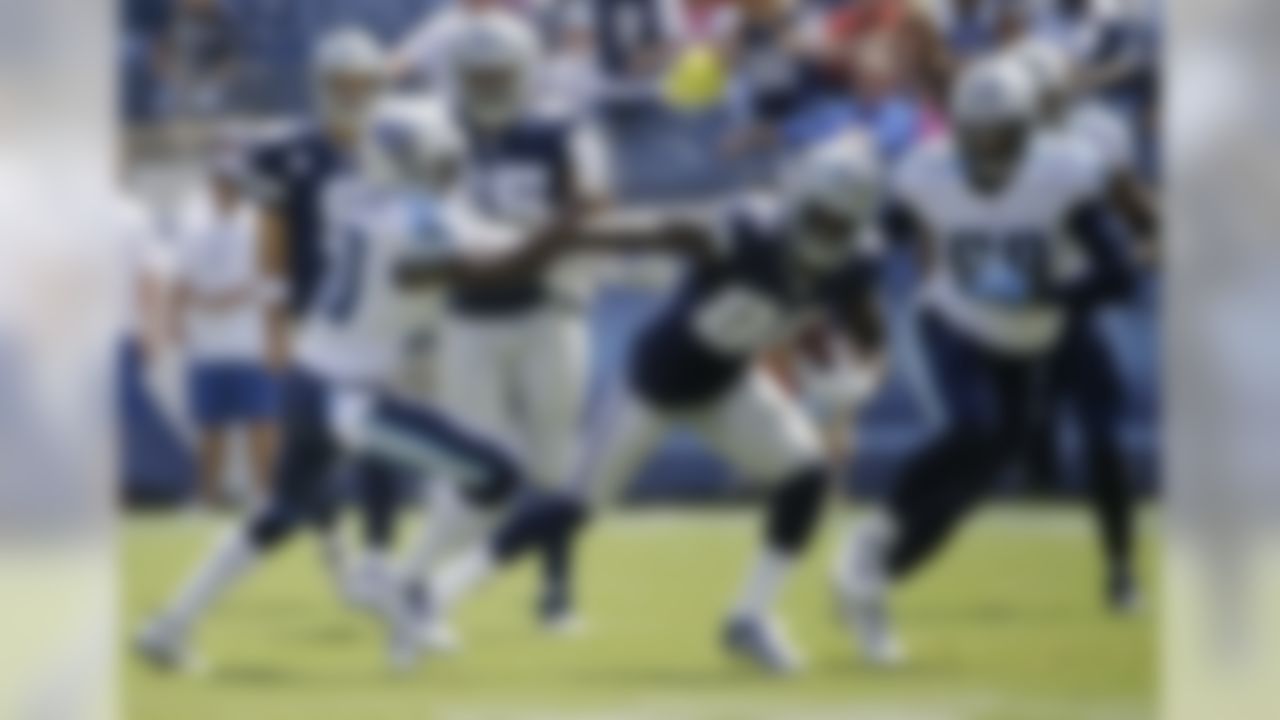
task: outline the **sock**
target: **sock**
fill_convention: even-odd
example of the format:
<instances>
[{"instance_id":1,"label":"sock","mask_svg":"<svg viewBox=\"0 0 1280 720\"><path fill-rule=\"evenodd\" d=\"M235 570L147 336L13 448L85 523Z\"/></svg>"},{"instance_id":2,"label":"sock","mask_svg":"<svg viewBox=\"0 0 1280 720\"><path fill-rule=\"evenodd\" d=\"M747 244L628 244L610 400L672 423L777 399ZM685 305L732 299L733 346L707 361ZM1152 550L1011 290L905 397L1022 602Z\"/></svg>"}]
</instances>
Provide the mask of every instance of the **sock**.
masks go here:
<instances>
[{"instance_id":1,"label":"sock","mask_svg":"<svg viewBox=\"0 0 1280 720\"><path fill-rule=\"evenodd\" d=\"M1095 441L1089 455L1091 476L1090 489L1093 508L1098 524L1109 575L1113 577L1132 573L1133 520L1133 494L1129 486L1123 458L1113 444L1105 441Z\"/></svg>"},{"instance_id":2,"label":"sock","mask_svg":"<svg viewBox=\"0 0 1280 720\"><path fill-rule=\"evenodd\" d=\"M463 496L453 484L438 478L430 484L428 494L429 504L428 521L420 537L411 550L405 564L406 577L418 579L433 571L443 558L458 549L471 546L493 526L496 515L493 511L477 507Z\"/></svg>"},{"instance_id":3,"label":"sock","mask_svg":"<svg viewBox=\"0 0 1280 720\"><path fill-rule=\"evenodd\" d=\"M733 612L734 617L743 618L761 618L769 613L783 584L789 575L794 559L791 555L771 547L765 547L757 559L755 565L749 574Z\"/></svg>"},{"instance_id":4,"label":"sock","mask_svg":"<svg viewBox=\"0 0 1280 720\"><path fill-rule=\"evenodd\" d=\"M258 560L259 552L242 528L236 527L232 533L221 541L171 602L163 617L179 632L185 634L208 608Z\"/></svg>"},{"instance_id":5,"label":"sock","mask_svg":"<svg viewBox=\"0 0 1280 720\"><path fill-rule=\"evenodd\" d=\"M433 576L430 584L433 607L440 616L447 616L458 603L469 595L495 573L500 563L487 542L469 551L448 564Z\"/></svg>"},{"instance_id":6,"label":"sock","mask_svg":"<svg viewBox=\"0 0 1280 720\"><path fill-rule=\"evenodd\" d=\"M394 546L398 497L397 477L382 468L374 468L362 477L359 486L361 509L364 522L364 543L369 550L390 548Z\"/></svg>"}]
</instances>

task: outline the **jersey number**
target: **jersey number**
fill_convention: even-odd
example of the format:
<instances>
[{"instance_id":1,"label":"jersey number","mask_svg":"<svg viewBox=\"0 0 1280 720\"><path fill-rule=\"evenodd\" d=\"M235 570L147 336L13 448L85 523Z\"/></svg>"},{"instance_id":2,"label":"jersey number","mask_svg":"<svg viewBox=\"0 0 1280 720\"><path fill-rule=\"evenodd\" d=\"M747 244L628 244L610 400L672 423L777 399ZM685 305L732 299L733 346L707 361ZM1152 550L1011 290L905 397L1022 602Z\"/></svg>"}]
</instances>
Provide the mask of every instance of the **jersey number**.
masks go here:
<instances>
[{"instance_id":1,"label":"jersey number","mask_svg":"<svg viewBox=\"0 0 1280 720\"><path fill-rule=\"evenodd\" d=\"M698 310L694 321L694 325L700 337L709 345L721 351L732 353L741 353L755 350L768 342L777 335L782 324L782 316L775 304L759 294L738 288L730 288L717 293Z\"/></svg>"},{"instance_id":2,"label":"jersey number","mask_svg":"<svg viewBox=\"0 0 1280 720\"><path fill-rule=\"evenodd\" d=\"M969 294L984 301L1012 305L1028 304L1044 299L1049 291L1052 279L1048 238L1042 233L1017 231L1001 234L991 234L970 231L957 233L949 242L950 262L962 288Z\"/></svg>"},{"instance_id":3,"label":"jersey number","mask_svg":"<svg viewBox=\"0 0 1280 720\"><path fill-rule=\"evenodd\" d=\"M320 311L325 317L334 322L345 322L354 314L359 298L367 252L367 245L362 234L354 230L349 230L340 236L337 246L326 267L326 280L323 292L320 297Z\"/></svg>"}]
</instances>

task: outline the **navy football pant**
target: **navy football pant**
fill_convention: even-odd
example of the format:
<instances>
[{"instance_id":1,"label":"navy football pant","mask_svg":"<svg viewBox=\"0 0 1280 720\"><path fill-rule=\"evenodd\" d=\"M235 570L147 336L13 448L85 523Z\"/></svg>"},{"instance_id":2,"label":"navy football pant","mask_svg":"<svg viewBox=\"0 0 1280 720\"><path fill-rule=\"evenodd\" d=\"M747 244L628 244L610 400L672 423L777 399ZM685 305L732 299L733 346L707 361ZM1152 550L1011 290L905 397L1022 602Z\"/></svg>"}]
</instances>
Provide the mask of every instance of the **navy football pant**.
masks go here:
<instances>
[{"instance_id":1,"label":"navy football pant","mask_svg":"<svg viewBox=\"0 0 1280 720\"><path fill-rule=\"evenodd\" d=\"M1088 317L1078 317L1070 323L1060 349L1055 353L1051 411L1060 408L1077 424L1092 506L1097 520L1105 554L1114 569L1126 569L1131 559L1133 526L1133 495L1120 441L1120 421L1123 411L1123 385L1114 353L1097 324Z\"/></svg>"},{"instance_id":2,"label":"navy football pant","mask_svg":"<svg viewBox=\"0 0 1280 720\"><path fill-rule=\"evenodd\" d=\"M1025 446L1034 420L1039 417L1051 377L1047 359L999 354L960 334L928 310L918 320L927 368L936 404L944 415L941 428L906 464L890 492L886 508L895 521L897 534L888 559L889 572L895 577L905 577L933 555L988 492L1002 471Z\"/></svg>"}]
</instances>

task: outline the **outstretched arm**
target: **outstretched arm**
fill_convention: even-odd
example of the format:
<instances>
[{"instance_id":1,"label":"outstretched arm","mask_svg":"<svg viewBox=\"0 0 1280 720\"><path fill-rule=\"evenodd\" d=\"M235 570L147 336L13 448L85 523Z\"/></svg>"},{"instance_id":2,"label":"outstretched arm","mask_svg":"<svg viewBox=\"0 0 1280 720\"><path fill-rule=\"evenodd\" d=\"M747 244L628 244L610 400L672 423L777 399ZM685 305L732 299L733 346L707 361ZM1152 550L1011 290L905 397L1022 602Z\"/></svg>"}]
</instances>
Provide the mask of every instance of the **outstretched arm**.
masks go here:
<instances>
[{"instance_id":1,"label":"outstretched arm","mask_svg":"<svg viewBox=\"0 0 1280 720\"><path fill-rule=\"evenodd\" d=\"M531 240L510 251L485 256L439 255L408 259L397 268L397 280L403 288L414 289L444 283L472 286L480 286L506 283L535 276L574 244L576 233L575 222L566 218L549 224L537 232Z\"/></svg>"},{"instance_id":2,"label":"outstretched arm","mask_svg":"<svg viewBox=\"0 0 1280 720\"><path fill-rule=\"evenodd\" d=\"M584 252L640 253L654 253L676 255L693 262L712 262L717 255L717 244L715 236L705 223L694 217L670 215L618 215L603 218L581 231L576 250Z\"/></svg>"}]
</instances>

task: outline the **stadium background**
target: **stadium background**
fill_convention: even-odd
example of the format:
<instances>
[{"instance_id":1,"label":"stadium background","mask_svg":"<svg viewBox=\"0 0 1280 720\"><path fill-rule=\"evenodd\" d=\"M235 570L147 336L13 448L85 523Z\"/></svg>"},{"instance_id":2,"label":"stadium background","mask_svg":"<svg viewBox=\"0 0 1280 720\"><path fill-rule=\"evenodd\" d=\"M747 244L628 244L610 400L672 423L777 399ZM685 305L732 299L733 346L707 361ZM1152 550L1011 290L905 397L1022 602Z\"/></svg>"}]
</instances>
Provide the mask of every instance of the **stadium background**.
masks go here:
<instances>
[{"instance_id":1,"label":"stadium background","mask_svg":"<svg viewBox=\"0 0 1280 720\"><path fill-rule=\"evenodd\" d=\"M236 32L237 74L218 110L261 120L294 116L307 105L307 56L315 38L326 30L344 24L359 24L392 41L442 1L438 0L222 0L220 7ZM687 115L656 106L620 117L605 115L601 120L609 136L619 200L628 203L660 203L671 199L712 198L768 172L770 157L757 155L730 160L715 150L730 119L722 109ZM199 157L172 140L173 123L159 82L147 60L165 17L166 0L131 0L122 4L121 97L134 161L131 170L141 189L160 203L166 189L199 181ZM894 313L891 376L886 388L864 414L850 487L860 493L875 494L906 451L930 427L911 381L911 342L905 301L912 281L910 265L899 256L889 268L886 305ZM1110 311L1101 319L1120 359L1127 384L1124 442L1137 481L1145 492L1155 491L1158 420L1157 286L1148 279L1137 302ZM120 380L125 403L125 479L127 496L137 501L162 503L186 496L194 482L191 456L136 379L128 374ZM636 496L648 499L718 499L740 489L724 467L690 441L677 435L670 440L635 485ZM650 292L611 289L601 295L594 309L596 389L617 376L629 336L661 299ZM1071 470L1075 453L1070 425L1059 424L1065 466L1059 490L1070 493L1079 490L1080 476ZM1021 478L1011 476L1008 489L1015 492L1027 489Z\"/></svg>"}]
</instances>

